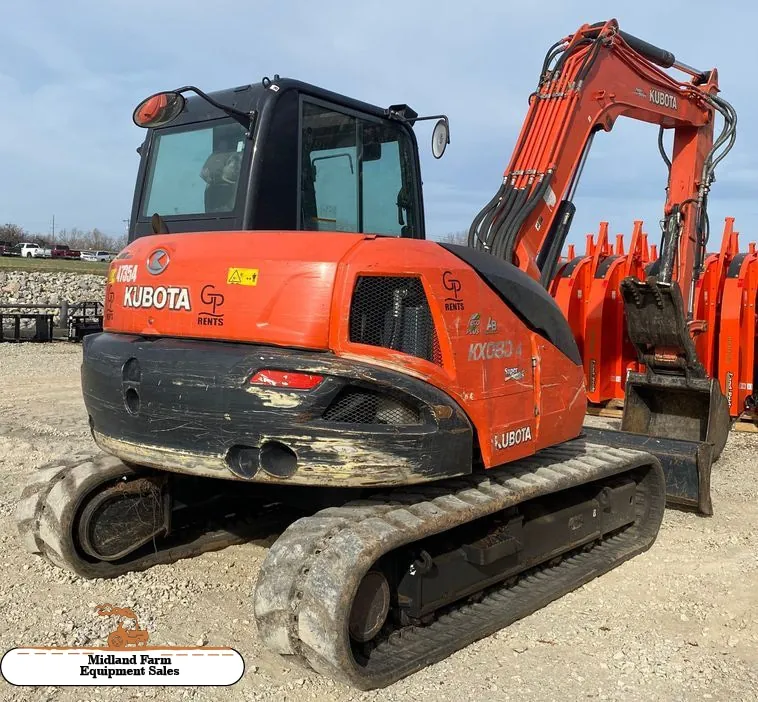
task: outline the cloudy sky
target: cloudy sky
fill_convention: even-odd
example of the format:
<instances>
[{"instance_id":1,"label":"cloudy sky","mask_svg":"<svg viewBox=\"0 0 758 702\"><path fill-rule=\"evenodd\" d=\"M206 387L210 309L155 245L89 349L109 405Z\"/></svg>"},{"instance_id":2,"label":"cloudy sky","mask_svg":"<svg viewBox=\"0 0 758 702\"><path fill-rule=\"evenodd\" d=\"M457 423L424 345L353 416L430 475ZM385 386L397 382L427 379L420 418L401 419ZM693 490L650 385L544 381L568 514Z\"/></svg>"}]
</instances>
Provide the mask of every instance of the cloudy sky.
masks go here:
<instances>
[{"instance_id":1,"label":"cloudy sky","mask_svg":"<svg viewBox=\"0 0 758 702\"><path fill-rule=\"evenodd\" d=\"M547 47L582 24L617 17L623 29L674 52L680 60L702 69L719 68L722 93L736 108L740 117L737 145L721 166L711 196L711 218L717 239L726 215L735 216L744 241L758 238L754 224L758 219L758 100L754 84L756 4L746 1L717 3L692 0L613 2L543 0L539 3L498 1L434 2L383 0L379 3L287 0L160 0L68 0L64 3L27 0L5 11L0 32L0 221L17 223L32 232L49 233L54 214L57 228L99 228L113 235L123 231L130 209L142 132L130 122L134 105L151 92L190 83L209 91L257 81L266 74L294 77L380 105L406 102L423 114L447 113L451 120L451 144L441 162L429 154L428 122L419 125L428 227L432 237L467 228L472 218L496 190L519 131ZM633 218L644 219L652 238L658 239L666 173L656 149L657 127L620 120L610 134L599 134L579 188L577 216L569 240L579 241L603 219L610 220L612 232L630 232Z\"/></svg>"}]
</instances>

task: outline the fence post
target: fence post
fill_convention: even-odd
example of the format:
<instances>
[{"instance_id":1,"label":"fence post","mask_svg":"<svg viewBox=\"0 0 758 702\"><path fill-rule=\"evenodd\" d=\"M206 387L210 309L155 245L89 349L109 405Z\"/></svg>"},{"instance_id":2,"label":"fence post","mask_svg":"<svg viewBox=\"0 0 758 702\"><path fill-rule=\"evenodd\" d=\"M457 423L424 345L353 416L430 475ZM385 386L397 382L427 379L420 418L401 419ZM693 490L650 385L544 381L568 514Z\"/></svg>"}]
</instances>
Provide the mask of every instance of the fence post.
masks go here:
<instances>
[{"instance_id":1,"label":"fence post","mask_svg":"<svg viewBox=\"0 0 758 702\"><path fill-rule=\"evenodd\" d=\"M60 305L60 316L58 326L59 329L68 329L68 314L69 316L68 302L67 300L63 300Z\"/></svg>"}]
</instances>

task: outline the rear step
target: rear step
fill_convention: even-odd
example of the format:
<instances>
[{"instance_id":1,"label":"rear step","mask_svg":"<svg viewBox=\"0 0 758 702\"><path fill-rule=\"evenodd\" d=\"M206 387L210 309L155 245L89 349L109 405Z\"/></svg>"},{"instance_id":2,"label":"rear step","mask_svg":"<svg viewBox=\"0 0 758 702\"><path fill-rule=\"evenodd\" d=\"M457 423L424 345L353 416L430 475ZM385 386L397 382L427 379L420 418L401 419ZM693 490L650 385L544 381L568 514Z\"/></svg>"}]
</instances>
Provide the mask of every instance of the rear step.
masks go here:
<instances>
[{"instance_id":1,"label":"rear step","mask_svg":"<svg viewBox=\"0 0 758 702\"><path fill-rule=\"evenodd\" d=\"M713 510L710 489L711 468L713 461L713 446L707 442L658 437L628 432L590 427L584 427L584 437L590 442L616 448L624 448L648 452L656 457L662 465L666 486L666 504L670 506L694 508L703 515L712 516Z\"/></svg>"}]
</instances>

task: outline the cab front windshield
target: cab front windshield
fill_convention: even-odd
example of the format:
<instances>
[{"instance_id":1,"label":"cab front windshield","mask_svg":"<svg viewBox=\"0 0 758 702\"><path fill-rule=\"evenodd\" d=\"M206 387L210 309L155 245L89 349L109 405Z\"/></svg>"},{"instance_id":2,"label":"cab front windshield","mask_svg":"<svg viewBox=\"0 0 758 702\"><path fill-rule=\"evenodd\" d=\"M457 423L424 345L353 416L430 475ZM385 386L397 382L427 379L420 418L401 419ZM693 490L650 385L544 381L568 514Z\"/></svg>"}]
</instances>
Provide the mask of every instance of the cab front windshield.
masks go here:
<instances>
[{"instance_id":1,"label":"cab front windshield","mask_svg":"<svg viewBox=\"0 0 758 702\"><path fill-rule=\"evenodd\" d=\"M247 129L233 119L223 119L215 122L156 132L153 137L145 191L143 197L142 216L149 217L156 213L164 217L224 213L232 213L235 209L238 198L241 164L246 142L245 133Z\"/></svg>"}]
</instances>

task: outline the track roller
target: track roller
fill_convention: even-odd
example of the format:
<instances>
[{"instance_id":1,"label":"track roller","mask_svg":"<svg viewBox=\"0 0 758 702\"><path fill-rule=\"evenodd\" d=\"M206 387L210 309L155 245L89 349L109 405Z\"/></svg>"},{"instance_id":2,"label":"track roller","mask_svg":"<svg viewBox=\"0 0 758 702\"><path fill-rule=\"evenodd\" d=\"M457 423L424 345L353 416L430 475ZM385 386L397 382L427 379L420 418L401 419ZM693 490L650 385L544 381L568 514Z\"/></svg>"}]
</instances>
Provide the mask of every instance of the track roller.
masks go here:
<instances>
[{"instance_id":1,"label":"track roller","mask_svg":"<svg viewBox=\"0 0 758 702\"><path fill-rule=\"evenodd\" d=\"M34 474L22 492L15 515L21 543L26 551L42 556L55 565L85 578L110 578L245 542L284 527L293 516L279 505L257 501L236 483L167 473L128 465L109 455L102 454L42 468Z\"/></svg>"},{"instance_id":2,"label":"track roller","mask_svg":"<svg viewBox=\"0 0 758 702\"><path fill-rule=\"evenodd\" d=\"M292 657L320 673L361 689L384 687L525 616L650 547L657 536L665 505L665 482L660 464L651 454L596 445L576 440L498 469L417 489L413 493L393 492L331 508L294 522L271 548L261 568L254 600L258 630L267 648Z\"/></svg>"}]
</instances>

